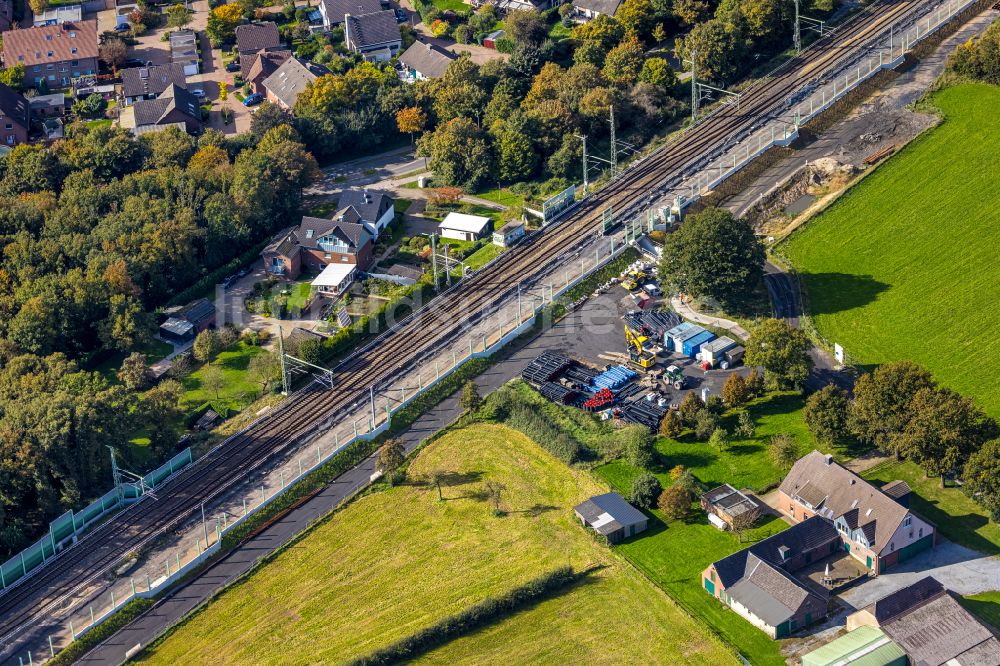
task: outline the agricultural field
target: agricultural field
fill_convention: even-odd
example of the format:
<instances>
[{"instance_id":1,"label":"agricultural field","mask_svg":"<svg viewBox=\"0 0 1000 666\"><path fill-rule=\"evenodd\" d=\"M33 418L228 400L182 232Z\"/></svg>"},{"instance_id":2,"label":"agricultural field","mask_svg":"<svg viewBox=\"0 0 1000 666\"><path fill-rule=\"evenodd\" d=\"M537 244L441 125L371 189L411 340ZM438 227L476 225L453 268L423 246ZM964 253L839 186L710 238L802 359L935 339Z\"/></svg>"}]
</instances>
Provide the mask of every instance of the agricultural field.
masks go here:
<instances>
[{"instance_id":1,"label":"agricultural field","mask_svg":"<svg viewBox=\"0 0 1000 666\"><path fill-rule=\"evenodd\" d=\"M819 333L831 343L840 343L853 361L866 366L907 358L926 366L942 384L971 396L993 417L1000 416L1000 354L991 353L1000 329L996 303L1000 302L1000 264L996 260L1000 229L995 223L1000 184L995 168L1000 142L1000 133L983 129L996 126L996 109L1000 107L1000 88L983 84L965 84L937 92L930 101L944 113L944 123L920 137L862 181L778 248L802 275L809 309Z\"/></svg>"},{"instance_id":2,"label":"agricultural field","mask_svg":"<svg viewBox=\"0 0 1000 666\"><path fill-rule=\"evenodd\" d=\"M603 566L590 580L425 655L424 663L512 663L556 661L568 654L593 656L592 661L633 661L640 663L736 664L735 657L666 596L575 523L570 507L604 488L586 472L568 468L523 435L503 426L481 424L449 432L424 448L410 464L407 484L365 495L332 516L253 575L220 596L166 638L142 662L152 664L197 663L333 663L364 654L409 635L490 596L496 596L560 566ZM495 516L483 489L488 481L503 483L502 516ZM442 502L435 487L423 481L432 470L446 474Z\"/></svg>"},{"instance_id":3,"label":"agricultural field","mask_svg":"<svg viewBox=\"0 0 1000 666\"><path fill-rule=\"evenodd\" d=\"M935 524L942 535L955 542L986 554L1000 555L1000 525L990 520L982 507L967 496L959 489L954 487L940 488L940 478L927 478L924 473L916 464L907 461L899 462L890 461L872 468L863 473L864 478L880 485L896 479L904 480L914 492L911 498L911 508Z\"/></svg>"}]
</instances>

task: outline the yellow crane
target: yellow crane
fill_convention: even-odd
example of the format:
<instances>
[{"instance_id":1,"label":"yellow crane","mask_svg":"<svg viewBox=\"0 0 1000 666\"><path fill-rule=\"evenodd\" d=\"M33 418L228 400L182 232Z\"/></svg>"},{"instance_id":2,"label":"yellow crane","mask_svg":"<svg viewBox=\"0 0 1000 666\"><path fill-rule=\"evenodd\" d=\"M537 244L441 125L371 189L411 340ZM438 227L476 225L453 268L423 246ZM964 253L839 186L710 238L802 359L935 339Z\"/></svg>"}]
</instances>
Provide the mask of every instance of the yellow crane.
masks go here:
<instances>
[{"instance_id":1,"label":"yellow crane","mask_svg":"<svg viewBox=\"0 0 1000 666\"><path fill-rule=\"evenodd\" d=\"M644 344L648 339L645 335L638 334L625 324L625 335L629 350L629 358L632 363L645 370L652 368L656 362L655 354L644 347Z\"/></svg>"}]
</instances>

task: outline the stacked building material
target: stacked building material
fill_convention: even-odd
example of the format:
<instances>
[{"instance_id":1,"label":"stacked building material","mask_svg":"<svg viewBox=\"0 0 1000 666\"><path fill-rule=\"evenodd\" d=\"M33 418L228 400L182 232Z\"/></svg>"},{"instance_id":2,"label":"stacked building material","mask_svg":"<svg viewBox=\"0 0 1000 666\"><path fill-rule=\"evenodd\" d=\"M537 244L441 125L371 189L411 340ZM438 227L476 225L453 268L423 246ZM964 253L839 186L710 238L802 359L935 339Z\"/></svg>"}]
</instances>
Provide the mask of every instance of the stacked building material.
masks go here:
<instances>
[{"instance_id":1,"label":"stacked building material","mask_svg":"<svg viewBox=\"0 0 1000 666\"><path fill-rule=\"evenodd\" d=\"M577 392L558 383L554 382L545 382L540 387L540 393L546 398L554 402L561 404L569 404L573 402L577 394Z\"/></svg>"},{"instance_id":2,"label":"stacked building material","mask_svg":"<svg viewBox=\"0 0 1000 666\"><path fill-rule=\"evenodd\" d=\"M665 333L679 325L682 321L677 314L671 311L636 311L627 313L623 318L624 322L633 330L654 339L659 343L663 344Z\"/></svg>"},{"instance_id":3,"label":"stacked building material","mask_svg":"<svg viewBox=\"0 0 1000 666\"><path fill-rule=\"evenodd\" d=\"M669 408L667 405L659 406L657 402L644 400L637 400L626 405L621 408L618 415L623 419L630 422L645 426L654 432L658 431L660 423Z\"/></svg>"},{"instance_id":4,"label":"stacked building material","mask_svg":"<svg viewBox=\"0 0 1000 666\"><path fill-rule=\"evenodd\" d=\"M614 390L619 388L631 381L637 376L636 372L623 366L611 366L606 371L601 373L594 378L591 383L592 390L596 392L601 389L606 388Z\"/></svg>"},{"instance_id":5,"label":"stacked building material","mask_svg":"<svg viewBox=\"0 0 1000 666\"><path fill-rule=\"evenodd\" d=\"M568 367L573 363L570 359L561 353L546 351L532 361L522 372L522 378L529 383L539 386L556 378Z\"/></svg>"}]
</instances>

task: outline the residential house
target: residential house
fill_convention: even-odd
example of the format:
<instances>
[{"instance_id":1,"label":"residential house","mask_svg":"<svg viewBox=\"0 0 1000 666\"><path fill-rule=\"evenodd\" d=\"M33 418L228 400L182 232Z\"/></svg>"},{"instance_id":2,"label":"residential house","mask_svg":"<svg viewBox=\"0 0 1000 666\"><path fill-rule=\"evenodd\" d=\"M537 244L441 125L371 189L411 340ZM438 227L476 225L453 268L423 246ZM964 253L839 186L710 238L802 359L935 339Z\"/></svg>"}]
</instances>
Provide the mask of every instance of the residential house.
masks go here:
<instances>
[{"instance_id":1,"label":"residential house","mask_svg":"<svg viewBox=\"0 0 1000 666\"><path fill-rule=\"evenodd\" d=\"M365 227L375 241L393 220L395 215L394 200L391 196L383 192L365 189L363 190L346 190L341 193L337 203L338 211L335 217L349 215L349 219L356 220Z\"/></svg>"},{"instance_id":2,"label":"residential house","mask_svg":"<svg viewBox=\"0 0 1000 666\"><path fill-rule=\"evenodd\" d=\"M850 630L868 627L877 627L904 651L913 665L928 666L1000 666L1000 642L991 630L969 613L941 583L930 575L913 584L897 591L848 616L846 627Z\"/></svg>"},{"instance_id":3,"label":"residential house","mask_svg":"<svg viewBox=\"0 0 1000 666\"><path fill-rule=\"evenodd\" d=\"M321 0L319 4L319 10L324 30L330 31L333 27L344 24L346 14L352 14L357 16L379 12L382 8L379 0Z\"/></svg>"},{"instance_id":4,"label":"residential house","mask_svg":"<svg viewBox=\"0 0 1000 666\"><path fill-rule=\"evenodd\" d=\"M296 58L288 59L270 75L261 82L268 100L286 110L293 111L298 97L305 89L308 84L314 81L320 76L330 74L329 70L320 65Z\"/></svg>"},{"instance_id":5,"label":"residential house","mask_svg":"<svg viewBox=\"0 0 1000 666\"><path fill-rule=\"evenodd\" d=\"M572 0L572 6L574 10L574 16L584 21L588 21L603 15L613 17L624 0Z\"/></svg>"},{"instance_id":6,"label":"residential house","mask_svg":"<svg viewBox=\"0 0 1000 666\"><path fill-rule=\"evenodd\" d=\"M557 6L560 4L559 0L472 0L473 7L478 8L485 4L491 4L495 6L498 12L505 14L511 11L536 11L540 12Z\"/></svg>"},{"instance_id":7,"label":"residential house","mask_svg":"<svg viewBox=\"0 0 1000 666\"><path fill-rule=\"evenodd\" d=\"M331 219L304 217L299 225L282 230L262 252L265 269L270 273L296 279L304 269L321 273L312 283L322 295L338 297L353 280L359 271L364 271L372 262L373 239L352 208L348 208Z\"/></svg>"},{"instance_id":8,"label":"residential house","mask_svg":"<svg viewBox=\"0 0 1000 666\"><path fill-rule=\"evenodd\" d=\"M700 505L708 514L709 522L721 529L726 529L733 526L734 522L742 516L751 516L756 517L760 515L760 507L758 503L742 492L728 484L724 484L709 491L702 495L700 499Z\"/></svg>"},{"instance_id":9,"label":"residential house","mask_svg":"<svg viewBox=\"0 0 1000 666\"><path fill-rule=\"evenodd\" d=\"M398 23L392 10L386 10L360 15L346 14L344 24L344 41L347 47L353 52L361 54L366 60L380 62L388 61L400 51L402 38Z\"/></svg>"},{"instance_id":10,"label":"residential house","mask_svg":"<svg viewBox=\"0 0 1000 666\"><path fill-rule=\"evenodd\" d=\"M592 497L574 508L575 514L582 523L604 536L612 543L617 543L646 530L648 525L648 517L623 499L618 493L610 492L605 494Z\"/></svg>"},{"instance_id":11,"label":"residential house","mask_svg":"<svg viewBox=\"0 0 1000 666\"><path fill-rule=\"evenodd\" d=\"M50 89L68 87L75 77L95 75L98 71L98 41L97 24L95 19L10 31L3 34L3 58L7 68L22 64L25 68L25 83L40 85L44 80Z\"/></svg>"},{"instance_id":12,"label":"residential house","mask_svg":"<svg viewBox=\"0 0 1000 666\"><path fill-rule=\"evenodd\" d=\"M245 83L249 85L252 91L256 93L266 94L266 88L263 83L292 57L292 52L286 49L275 48L271 49L263 49L254 54L248 54L251 63L244 79ZM245 57L241 56L241 63Z\"/></svg>"},{"instance_id":13,"label":"residential house","mask_svg":"<svg viewBox=\"0 0 1000 666\"><path fill-rule=\"evenodd\" d=\"M20 0L0 0L0 33L11 29L14 22L13 14L14 2Z\"/></svg>"},{"instance_id":14,"label":"residential house","mask_svg":"<svg viewBox=\"0 0 1000 666\"><path fill-rule=\"evenodd\" d=\"M172 63L163 65L148 67L129 68L121 70L122 85L121 94L125 105L130 105L137 101L154 99L170 86L175 85L186 88L186 76L183 63Z\"/></svg>"},{"instance_id":15,"label":"residential house","mask_svg":"<svg viewBox=\"0 0 1000 666\"><path fill-rule=\"evenodd\" d=\"M259 52L278 49L281 45L280 35L276 24L272 22L239 25L235 30L236 40L236 50L239 55L240 69L245 81Z\"/></svg>"},{"instance_id":16,"label":"residential house","mask_svg":"<svg viewBox=\"0 0 1000 666\"><path fill-rule=\"evenodd\" d=\"M35 14L33 18L33 27L39 27L44 26L57 25L68 22L78 22L82 20L83 16L83 10L81 5L65 5L67 6L51 7L48 8L40 14Z\"/></svg>"},{"instance_id":17,"label":"residential house","mask_svg":"<svg viewBox=\"0 0 1000 666\"><path fill-rule=\"evenodd\" d=\"M420 80L436 79L443 76L449 65L456 59L457 55L434 44L416 41L405 51L399 57L399 62L402 66L405 80L412 82Z\"/></svg>"},{"instance_id":18,"label":"residential house","mask_svg":"<svg viewBox=\"0 0 1000 666\"><path fill-rule=\"evenodd\" d=\"M30 105L27 99L15 90L3 84L0 84L0 146L8 148L18 145L27 143L30 127Z\"/></svg>"},{"instance_id":19,"label":"residential house","mask_svg":"<svg viewBox=\"0 0 1000 666\"><path fill-rule=\"evenodd\" d=\"M198 51L197 34L192 30L177 30L169 33L169 41L172 64L182 66L185 76L194 76L200 72L200 65Z\"/></svg>"},{"instance_id":20,"label":"residential house","mask_svg":"<svg viewBox=\"0 0 1000 666\"><path fill-rule=\"evenodd\" d=\"M201 298L171 313L166 320L159 327L160 337L174 344L183 344L192 340L201 332L215 326L216 322L216 309L214 303L205 298Z\"/></svg>"},{"instance_id":21,"label":"residential house","mask_svg":"<svg viewBox=\"0 0 1000 666\"><path fill-rule=\"evenodd\" d=\"M201 129L201 111L198 98L185 88L171 83L158 97L152 100L139 100L133 105L136 134L141 133L142 129L149 126L161 126L182 123L187 132L193 134L199 133Z\"/></svg>"},{"instance_id":22,"label":"residential house","mask_svg":"<svg viewBox=\"0 0 1000 666\"><path fill-rule=\"evenodd\" d=\"M899 499L909 493L907 487L894 484L889 488L895 496L891 496L834 461L832 456L814 451L796 462L779 487L778 505L780 511L796 522L819 516L833 524L840 535L845 550L876 574L933 546L936 532L933 525L910 511Z\"/></svg>"},{"instance_id":23,"label":"residential house","mask_svg":"<svg viewBox=\"0 0 1000 666\"><path fill-rule=\"evenodd\" d=\"M450 212L439 225L439 232L442 237L466 241L473 241L482 238L489 229L491 222L488 217Z\"/></svg>"},{"instance_id":24,"label":"residential house","mask_svg":"<svg viewBox=\"0 0 1000 666\"><path fill-rule=\"evenodd\" d=\"M493 244L497 245L504 248L508 248L517 243L517 242L526 235L525 222L513 220L506 223L498 230L494 231L492 239Z\"/></svg>"},{"instance_id":25,"label":"residential house","mask_svg":"<svg viewBox=\"0 0 1000 666\"><path fill-rule=\"evenodd\" d=\"M819 517L813 517L711 564L702 574L703 585L706 591L730 606L733 610L773 638L782 638L826 616L827 611L827 595L822 589L809 586L794 577L793 573L836 552L840 545L839 534L831 523Z\"/></svg>"},{"instance_id":26,"label":"residential house","mask_svg":"<svg viewBox=\"0 0 1000 666\"><path fill-rule=\"evenodd\" d=\"M874 627L862 626L802 656L802 666L848 666L852 664L859 666L907 666L907 658L905 652L882 631Z\"/></svg>"}]
</instances>

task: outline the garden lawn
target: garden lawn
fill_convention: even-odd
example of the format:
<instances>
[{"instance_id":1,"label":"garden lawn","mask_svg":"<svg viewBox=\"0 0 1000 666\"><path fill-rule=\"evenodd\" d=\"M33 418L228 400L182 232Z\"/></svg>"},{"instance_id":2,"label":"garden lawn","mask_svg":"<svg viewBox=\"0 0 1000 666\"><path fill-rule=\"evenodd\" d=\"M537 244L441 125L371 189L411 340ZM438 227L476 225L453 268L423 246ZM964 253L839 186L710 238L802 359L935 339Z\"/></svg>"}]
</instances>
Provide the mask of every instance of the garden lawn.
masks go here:
<instances>
[{"instance_id":1,"label":"garden lawn","mask_svg":"<svg viewBox=\"0 0 1000 666\"><path fill-rule=\"evenodd\" d=\"M288 298L288 308L290 312L294 308L298 308L301 310L309 299L311 292L311 281L305 281L303 282L297 282L291 285L291 289Z\"/></svg>"},{"instance_id":2,"label":"garden lawn","mask_svg":"<svg viewBox=\"0 0 1000 666\"><path fill-rule=\"evenodd\" d=\"M121 352L110 352L100 354L94 364L84 364L84 369L99 373L112 383L118 383L117 374L126 355ZM145 355L146 363L151 364L164 358L174 350L172 345L152 337L147 343L136 349Z\"/></svg>"},{"instance_id":3,"label":"garden lawn","mask_svg":"<svg viewBox=\"0 0 1000 666\"><path fill-rule=\"evenodd\" d=\"M264 352L260 347L248 345L241 341L221 353L210 363L221 368L223 373L223 386L217 395L207 390L202 383L208 363L181 380L184 390L181 399L181 405L184 410L189 412L209 401L217 412L240 411L244 405L253 400L260 391L260 386L248 380L247 370L251 356Z\"/></svg>"},{"instance_id":4,"label":"garden lawn","mask_svg":"<svg viewBox=\"0 0 1000 666\"><path fill-rule=\"evenodd\" d=\"M657 475L665 485L669 483L669 470L678 465L684 466L709 488L728 483L738 488L749 488L762 493L779 483L786 472L773 464L767 450L768 443L771 437L778 434L791 434L798 443L800 455L804 455L818 446L805 424L802 414L804 399L796 393L776 393L759 399L748 407L757 427L753 439L734 439L726 450L721 451L695 439L691 433L684 434L677 440L662 437L658 438L656 445L661 457ZM599 474L613 484L628 489L632 480L642 472L623 460L617 460L600 467ZM734 413L723 417L722 425L732 433L739 417Z\"/></svg>"},{"instance_id":5,"label":"garden lawn","mask_svg":"<svg viewBox=\"0 0 1000 666\"><path fill-rule=\"evenodd\" d=\"M940 478L925 478L923 471L914 462L885 462L862 473L862 477L881 484L897 479L905 481L913 491L909 503L913 510L935 524L941 535L955 542L986 554L1000 555L1000 526L990 520L982 508L958 489L953 487L940 488Z\"/></svg>"},{"instance_id":6,"label":"garden lawn","mask_svg":"<svg viewBox=\"0 0 1000 666\"><path fill-rule=\"evenodd\" d=\"M464 260L464 265L476 271L498 256L503 252L504 249L490 242L472 254Z\"/></svg>"},{"instance_id":7,"label":"garden lawn","mask_svg":"<svg viewBox=\"0 0 1000 666\"><path fill-rule=\"evenodd\" d=\"M946 115L942 125L919 137L779 247L801 274L808 294L808 308L820 333L831 343L840 343L853 361L867 365L909 358L927 367L941 383L974 398L993 417L1000 417L1000 354L991 353L1000 332L1000 263L996 259L1000 228L996 223L996 206L1000 196L995 159L1000 150L1000 132L996 131L996 111L1000 106L1000 87L969 83L936 92L931 101Z\"/></svg>"},{"instance_id":8,"label":"garden lawn","mask_svg":"<svg viewBox=\"0 0 1000 666\"><path fill-rule=\"evenodd\" d=\"M703 511L694 510L688 519L664 523L659 511L654 511L656 518L645 533L616 547L618 551L694 615L731 643L755 666L781 666L785 663L779 652L780 645L706 592L702 587L701 572L711 563L750 545L751 540L759 540L786 528L787 524L777 517L765 522L751 532L745 533L742 545L732 533L720 531L709 524ZM606 466L597 470L598 476L604 477L620 493L627 495L629 486L618 485L616 476L606 474Z\"/></svg>"},{"instance_id":9,"label":"garden lawn","mask_svg":"<svg viewBox=\"0 0 1000 666\"><path fill-rule=\"evenodd\" d=\"M983 621L992 625L996 630L1000 630L1000 592L993 591L981 594L964 597L959 598L963 606Z\"/></svg>"},{"instance_id":10,"label":"garden lawn","mask_svg":"<svg viewBox=\"0 0 1000 666\"><path fill-rule=\"evenodd\" d=\"M602 489L587 473L566 467L527 438L501 425L477 425L448 433L425 447L408 467L413 483L370 494L343 508L263 568L218 597L169 636L142 661L153 664L198 663L240 664L337 663L368 653L429 626L490 596L501 594L559 566L605 565L591 580L438 649L425 658L433 663L516 663L562 660L568 653L590 662L736 664L726 648L577 524L570 507ZM483 492L487 480L507 485L502 503L508 514L496 518ZM435 488L420 481L431 469L448 473L442 503Z\"/></svg>"},{"instance_id":11,"label":"garden lawn","mask_svg":"<svg viewBox=\"0 0 1000 666\"><path fill-rule=\"evenodd\" d=\"M433 5L442 11L451 10L457 12L467 13L471 11L471 6L460 0L432 0Z\"/></svg>"},{"instance_id":12,"label":"garden lawn","mask_svg":"<svg viewBox=\"0 0 1000 666\"><path fill-rule=\"evenodd\" d=\"M525 198L521 195L516 194L508 190L498 190L496 187L476 193L474 196L509 207L514 207L523 206L525 202Z\"/></svg>"}]
</instances>

